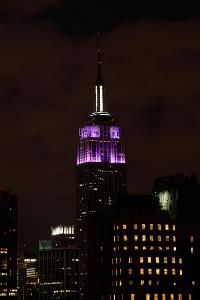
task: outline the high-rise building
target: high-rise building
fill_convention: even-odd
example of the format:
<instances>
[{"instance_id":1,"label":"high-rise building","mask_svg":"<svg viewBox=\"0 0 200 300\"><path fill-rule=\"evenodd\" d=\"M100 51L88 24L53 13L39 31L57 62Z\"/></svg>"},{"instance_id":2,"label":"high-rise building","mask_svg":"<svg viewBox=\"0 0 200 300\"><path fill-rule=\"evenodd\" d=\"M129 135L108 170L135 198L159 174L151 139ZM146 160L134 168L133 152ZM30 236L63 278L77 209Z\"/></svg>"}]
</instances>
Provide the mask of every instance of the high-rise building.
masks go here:
<instances>
[{"instance_id":1,"label":"high-rise building","mask_svg":"<svg viewBox=\"0 0 200 300\"><path fill-rule=\"evenodd\" d=\"M51 228L51 240L45 240L39 241L39 300L60 299L77 299L78 294L79 258L78 250L76 246L75 240L74 229L74 224L69 226L57 226Z\"/></svg>"},{"instance_id":2,"label":"high-rise building","mask_svg":"<svg viewBox=\"0 0 200 300\"><path fill-rule=\"evenodd\" d=\"M11 195L9 191L3 188L0 192L0 295L1 299L9 299L7 298L17 299L17 198L15 195Z\"/></svg>"},{"instance_id":3,"label":"high-rise building","mask_svg":"<svg viewBox=\"0 0 200 300\"><path fill-rule=\"evenodd\" d=\"M95 254L91 253L93 245L92 240L94 226L89 224L94 217L95 213L106 212L115 203L118 196L126 193L126 176L125 153L123 144L121 140L121 130L118 124L107 110L104 97L104 85L102 77L102 61L100 48L97 49L97 77L95 87L95 98L93 111L83 125L79 130L79 141L77 155L77 209L78 233L80 252L80 296L84 299L90 299L89 290L91 291L91 280L94 275L92 269L92 261L91 256L95 262ZM90 256L90 262L88 259Z\"/></svg>"}]
</instances>

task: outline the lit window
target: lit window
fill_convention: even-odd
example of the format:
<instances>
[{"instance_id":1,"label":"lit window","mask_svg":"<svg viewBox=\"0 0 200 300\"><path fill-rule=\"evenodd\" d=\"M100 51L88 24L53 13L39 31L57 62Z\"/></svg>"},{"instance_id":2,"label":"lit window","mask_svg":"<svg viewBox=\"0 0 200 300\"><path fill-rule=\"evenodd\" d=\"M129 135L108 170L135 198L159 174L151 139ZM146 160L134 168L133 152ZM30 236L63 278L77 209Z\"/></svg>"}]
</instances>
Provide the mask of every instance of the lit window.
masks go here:
<instances>
[{"instance_id":1,"label":"lit window","mask_svg":"<svg viewBox=\"0 0 200 300\"><path fill-rule=\"evenodd\" d=\"M166 241L169 241L169 236L166 236Z\"/></svg>"},{"instance_id":2,"label":"lit window","mask_svg":"<svg viewBox=\"0 0 200 300\"><path fill-rule=\"evenodd\" d=\"M134 229L137 230L138 229L138 225L136 224L134 224Z\"/></svg>"},{"instance_id":3,"label":"lit window","mask_svg":"<svg viewBox=\"0 0 200 300\"><path fill-rule=\"evenodd\" d=\"M181 268L179 271L179 275L181 275L182 277L183 273Z\"/></svg>"},{"instance_id":4,"label":"lit window","mask_svg":"<svg viewBox=\"0 0 200 300\"><path fill-rule=\"evenodd\" d=\"M178 300L182 300L182 294L178 294Z\"/></svg>"},{"instance_id":5,"label":"lit window","mask_svg":"<svg viewBox=\"0 0 200 300\"><path fill-rule=\"evenodd\" d=\"M189 296L189 300L192 300L192 297L190 293Z\"/></svg>"},{"instance_id":6,"label":"lit window","mask_svg":"<svg viewBox=\"0 0 200 300\"><path fill-rule=\"evenodd\" d=\"M175 261L175 257L172 257L172 262L174 265Z\"/></svg>"},{"instance_id":7,"label":"lit window","mask_svg":"<svg viewBox=\"0 0 200 300\"><path fill-rule=\"evenodd\" d=\"M142 241L146 241L146 235L142 235Z\"/></svg>"},{"instance_id":8,"label":"lit window","mask_svg":"<svg viewBox=\"0 0 200 300\"><path fill-rule=\"evenodd\" d=\"M127 225L125 224L123 224L123 229L127 229Z\"/></svg>"},{"instance_id":9,"label":"lit window","mask_svg":"<svg viewBox=\"0 0 200 300\"><path fill-rule=\"evenodd\" d=\"M147 261L148 259L148 263L151 263L151 257L148 257Z\"/></svg>"},{"instance_id":10,"label":"lit window","mask_svg":"<svg viewBox=\"0 0 200 300\"><path fill-rule=\"evenodd\" d=\"M156 257L156 263L159 263L160 259L159 261L159 257Z\"/></svg>"},{"instance_id":11,"label":"lit window","mask_svg":"<svg viewBox=\"0 0 200 300\"><path fill-rule=\"evenodd\" d=\"M192 285L195 286L195 281L192 281Z\"/></svg>"},{"instance_id":12,"label":"lit window","mask_svg":"<svg viewBox=\"0 0 200 300\"><path fill-rule=\"evenodd\" d=\"M153 230L153 224L150 224L150 230Z\"/></svg>"},{"instance_id":13,"label":"lit window","mask_svg":"<svg viewBox=\"0 0 200 300\"><path fill-rule=\"evenodd\" d=\"M138 235L134 235L134 241L138 241Z\"/></svg>"},{"instance_id":14,"label":"lit window","mask_svg":"<svg viewBox=\"0 0 200 300\"><path fill-rule=\"evenodd\" d=\"M154 300L158 300L158 294L154 294Z\"/></svg>"},{"instance_id":15,"label":"lit window","mask_svg":"<svg viewBox=\"0 0 200 300\"><path fill-rule=\"evenodd\" d=\"M126 251L127 250L127 246L125 246L122 248Z\"/></svg>"},{"instance_id":16,"label":"lit window","mask_svg":"<svg viewBox=\"0 0 200 300\"><path fill-rule=\"evenodd\" d=\"M174 294L170 294L170 300L174 300Z\"/></svg>"},{"instance_id":17,"label":"lit window","mask_svg":"<svg viewBox=\"0 0 200 300\"><path fill-rule=\"evenodd\" d=\"M120 280L119 282L119 286L122 286L122 281Z\"/></svg>"},{"instance_id":18,"label":"lit window","mask_svg":"<svg viewBox=\"0 0 200 300\"><path fill-rule=\"evenodd\" d=\"M158 241L161 241L161 235L158 235Z\"/></svg>"},{"instance_id":19,"label":"lit window","mask_svg":"<svg viewBox=\"0 0 200 300\"><path fill-rule=\"evenodd\" d=\"M166 269L164 269L164 275L167 275L168 274L168 270Z\"/></svg>"},{"instance_id":20,"label":"lit window","mask_svg":"<svg viewBox=\"0 0 200 300\"><path fill-rule=\"evenodd\" d=\"M150 294L146 294L146 300L151 300Z\"/></svg>"},{"instance_id":21,"label":"lit window","mask_svg":"<svg viewBox=\"0 0 200 300\"><path fill-rule=\"evenodd\" d=\"M150 246L150 250L154 250L154 246Z\"/></svg>"},{"instance_id":22,"label":"lit window","mask_svg":"<svg viewBox=\"0 0 200 300\"><path fill-rule=\"evenodd\" d=\"M119 225L116 225L116 229L119 230Z\"/></svg>"},{"instance_id":23,"label":"lit window","mask_svg":"<svg viewBox=\"0 0 200 300\"><path fill-rule=\"evenodd\" d=\"M156 269L156 275L160 275L160 269Z\"/></svg>"},{"instance_id":24,"label":"lit window","mask_svg":"<svg viewBox=\"0 0 200 300\"><path fill-rule=\"evenodd\" d=\"M154 239L153 235L150 235L150 241L154 241Z\"/></svg>"},{"instance_id":25,"label":"lit window","mask_svg":"<svg viewBox=\"0 0 200 300\"><path fill-rule=\"evenodd\" d=\"M190 242L192 243L194 240L193 236L190 236Z\"/></svg>"},{"instance_id":26,"label":"lit window","mask_svg":"<svg viewBox=\"0 0 200 300\"><path fill-rule=\"evenodd\" d=\"M179 264L182 264L182 258L179 258Z\"/></svg>"},{"instance_id":27,"label":"lit window","mask_svg":"<svg viewBox=\"0 0 200 300\"><path fill-rule=\"evenodd\" d=\"M194 252L194 250L192 246L191 248L191 254L195 253Z\"/></svg>"},{"instance_id":28,"label":"lit window","mask_svg":"<svg viewBox=\"0 0 200 300\"><path fill-rule=\"evenodd\" d=\"M172 227L173 231L175 231L176 227L174 224Z\"/></svg>"},{"instance_id":29,"label":"lit window","mask_svg":"<svg viewBox=\"0 0 200 300\"><path fill-rule=\"evenodd\" d=\"M127 241L128 239L127 235L123 235L123 241Z\"/></svg>"},{"instance_id":30,"label":"lit window","mask_svg":"<svg viewBox=\"0 0 200 300\"><path fill-rule=\"evenodd\" d=\"M142 230L145 230L146 226L145 224L142 224Z\"/></svg>"},{"instance_id":31,"label":"lit window","mask_svg":"<svg viewBox=\"0 0 200 300\"><path fill-rule=\"evenodd\" d=\"M145 246L143 246L142 249L145 250L148 248Z\"/></svg>"},{"instance_id":32,"label":"lit window","mask_svg":"<svg viewBox=\"0 0 200 300\"><path fill-rule=\"evenodd\" d=\"M131 294L131 300L135 300L135 295L133 294Z\"/></svg>"},{"instance_id":33,"label":"lit window","mask_svg":"<svg viewBox=\"0 0 200 300\"><path fill-rule=\"evenodd\" d=\"M131 275L133 274L133 269L131 268L128 269L128 274Z\"/></svg>"},{"instance_id":34,"label":"lit window","mask_svg":"<svg viewBox=\"0 0 200 300\"><path fill-rule=\"evenodd\" d=\"M160 246L158 246L158 250L161 251L164 249Z\"/></svg>"},{"instance_id":35,"label":"lit window","mask_svg":"<svg viewBox=\"0 0 200 300\"><path fill-rule=\"evenodd\" d=\"M173 251L175 252L176 251L176 247L173 247Z\"/></svg>"},{"instance_id":36,"label":"lit window","mask_svg":"<svg viewBox=\"0 0 200 300\"><path fill-rule=\"evenodd\" d=\"M143 275L144 275L144 268L141 268L140 270L140 274Z\"/></svg>"},{"instance_id":37,"label":"lit window","mask_svg":"<svg viewBox=\"0 0 200 300\"><path fill-rule=\"evenodd\" d=\"M165 230L169 230L169 225L167 224L165 224Z\"/></svg>"},{"instance_id":38,"label":"lit window","mask_svg":"<svg viewBox=\"0 0 200 300\"><path fill-rule=\"evenodd\" d=\"M116 236L113 236L114 243L116 240Z\"/></svg>"},{"instance_id":39,"label":"lit window","mask_svg":"<svg viewBox=\"0 0 200 300\"><path fill-rule=\"evenodd\" d=\"M161 224L158 224L158 230L161 230Z\"/></svg>"},{"instance_id":40,"label":"lit window","mask_svg":"<svg viewBox=\"0 0 200 300\"><path fill-rule=\"evenodd\" d=\"M152 280L149 280L148 283L150 285L152 285Z\"/></svg>"},{"instance_id":41,"label":"lit window","mask_svg":"<svg viewBox=\"0 0 200 300\"><path fill-rule=\"evenodd\" d=\"M132 257L129 257L128 262L128 263L132 263Z\"/></svg>"},{"instance_id":42,"label":"lit window","mask_svg":"<svg viewBox=\"0 0 200 300\"><path fill-rule=\"evenodd\" d=\"M166 294L162 294L162 300L166 300Z\"/></svg>"},{"instance_id":43,"label":"lit window","mask_svg":"<svg viewBox=\"0 0 200 300\"><path fill-rule=\"evenodd\" d=\"M173 242L176 242L176 236L173 236Z\"/></svg>"},{"instance_id":44,"label":"lit window","mask_svg":"<svg viewBox=\"0 0 200 300\"><path fill-rule=\"evenodd\" d=\"M157 287L158 286L160 285L160 281L158 279L156 283L157 283Z\"/></svg>"},{"instance_id":45,"label":"lit window","mask_svg":"<svg viewBox=\"0 0 200 300\"><path fill-rule=\"evenodd\" d=\"M176 275L176 270L174 269L172 269L172 275Z\"/></svg>"},{"instance_id":46,"label":"lit window","mask_svg":"<svg viewBox=\"0 0 200 300\"><path fill-rule=\"evenodd\" d=\"M116 247L113 248L114 252L116 252Z\"/></svg>"},{"instance_id":47,"label":"lit window","mask_svg":"<svg viewBox=\"0 0 200 300\"><path fill-rule=\"evenodd\" d=\"M133 280L129 280L129 285L132 286L133 284Z\"/></svg>"},{"instance_id":48,"label":"lit window","mask_svg":"<svg viewBox=\"0 0 200 300\"><path fill-rule=\"evenodd\" d=\"M137 250L138 250L138 246L135 246L134 249Z\"/></svg>"},{"instance_id":49,"label":"lit window","mask_svg":"<svg viewBox=\"0 0 200 300\"><path fill-rule=\"evenodd\" d=\"M142 257L140 257L140 263L143 263L144 262L144 258Z\"/></svg>"},{"instance_id":50,"label":"lit window","mask_svg":"<svg viewBox=\"0 0 200 300\"><path fill-rule=\"evenodd\" d=\"M152 275L152 269L148 269L148 274L151 275Z\"/></svg>"},{"instance_id":51,"label":"lit window","mask_svg":"<svg viewBox=\"0 0 200 300\"><path fill-rule=\"evenodd\" d=\"M140 283L141 286L144 285L144 280L141 280Z\"/></svg>"},{"instance_id":52,"label":"lit window","mask_svg":"<svg viewBox=\"0 0 200 300\"><path fill-rule=\"evenodd\" d=\"M167 263L167 257L164 257L164 263Z\"/></svg>"}]
</instances>

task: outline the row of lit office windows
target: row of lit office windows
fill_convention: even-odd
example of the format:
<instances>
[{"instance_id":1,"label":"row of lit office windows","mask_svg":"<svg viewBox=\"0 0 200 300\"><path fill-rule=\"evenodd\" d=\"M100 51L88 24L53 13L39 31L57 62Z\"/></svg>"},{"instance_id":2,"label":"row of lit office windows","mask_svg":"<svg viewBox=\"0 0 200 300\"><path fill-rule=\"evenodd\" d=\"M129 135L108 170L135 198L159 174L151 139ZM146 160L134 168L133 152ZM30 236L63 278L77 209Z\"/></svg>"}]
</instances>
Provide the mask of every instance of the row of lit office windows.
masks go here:
<instances>
[{"instance_id":1,"label":"row of lit office windows","mask_svg":"<svg viewBox=\"0 0 200 300\"><path fill-rule=\"evenodd\" d=\"M175 231L176 230L176 226L173 224L174 225L164 224L138 224L128 225L127 224L117 225L115 224L113 228L115 229L113 230L117 230L121 229L125 230L133 227L134 230L140 230L138 229L147 230L145 229L150 230L171 230Z\"/></svg>"},{"instance_id":2,"label":"row of lit office windows","mask_svg":"<svg viewBox=\"0 0 200 300\"><path fill-rule=\"evenodd\" d=\"M150 268L146 269L144 268L140 268L139 270L139 274L142 275L148 274L149 275L178 275L182 276L183 274L183 273L182 269L166 269L168 268L162 269L158 268L154 269ZM113 269L112 272L113 277L114 275L117 276L122 274L122 270L121 268L119 269ZM135 274L134 273L134 270L131 268L128 269L128 274L131 275Z\"/></svg>"},{"instance_id":3,"label":"row of lit office windows","mask_svg":"<svg viewBox=\"0 0 200 300\"><path fill-rule=\"evenodd\" d=\"M136 296L135 294L131 294L129 299L132 300L192 300L192 295L190 294L186 296L181 293L175 294L170 293L168 294L164 293L160 294L154 293L155 294L146 293L144 297L146 298L141 299L141 296ZM117 295L113 294L115 295L110 295L110 300L123 300L128 299L127 296L128 295L118 294Z\"/></svg>"},{"instance_id":4,"label":"row of lit office windows","mask_svg":"<svg viewBox=\"0 0 200 300\"><path fill-rule=\"evenodd\" d=\"M148 246L140 246L134 245L136 246L132 247L130 245L128 246L114 246L113 249L114 252L118 252L118 251L120 252L124 250L124 251L131 250L145 250L143 251L147 250L154 251L152 250L161 251L166 251L164 250L168 251L170 250L174 252L177 250L176 247L176 246L171 247L167 246L156 246L152 245ZM193 247L191 247L191 253L195 252L193 251Z\"/></svg>"},{"instance_id":5,"label":"row of lit office windows","mask_svg":"<svg viewBox=\"0 0 200 300\"><path fill-rule=\"evenodd\" d=\"M176 236L171 236L167 235L165 236L157 235L159 236L149 235L150 236L144 235L133 235L133 240L136 241L144 241L142 242L148 241L152 241L150 242L156 241L160 241L158 242L165 241L171 241L176 242ZM114 242L117 242L121 240L122 237L122 242L123 241L126 242L130 238L131 241L131 237L125 234L121 237L122 236L116 235L118 236L114 235L113 238Z\"/></svg>"},{"instance_id":6,"label":"row of lit office windows","mask_svg":"<svg viewBox=\"0 0 200 300\"><path fill-rule=\"evenodd\" d=\"M142 263L158 263L156 264L163 263L170 263L175 264L177 262L180 264L182 264L182 258L178 258L180 259L173 257L143 257L143 256L139 258L141 264ZM132 263L133 262L133 258L131 257L128 258L128 263Z\"/></svg>"}]
</instances>

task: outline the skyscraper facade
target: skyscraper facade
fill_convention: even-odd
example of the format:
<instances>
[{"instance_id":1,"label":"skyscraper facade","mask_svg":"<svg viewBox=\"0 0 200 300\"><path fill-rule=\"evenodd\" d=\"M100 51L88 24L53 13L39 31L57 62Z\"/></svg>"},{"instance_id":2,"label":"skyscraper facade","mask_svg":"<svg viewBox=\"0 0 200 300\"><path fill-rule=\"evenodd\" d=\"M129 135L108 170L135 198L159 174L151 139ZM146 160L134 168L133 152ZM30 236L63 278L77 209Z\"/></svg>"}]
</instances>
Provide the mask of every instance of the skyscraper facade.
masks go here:
<instances>
[{"instance_id":1,"label":"skyscraper facade","mask_svg":"<svg viewBox=\"0 0 200 300\"><path fill-rule=\"evenodd\" d=\"M9 299L7 298L17 299L17 199L15 195L11 195L9 191L3 188L0 192L0 295L1 299Z\"/></svg>"},{"instance_id":2,"label":"skyscraper facade","mask_svg":"<svg viewBox=\"0 0 200 300\"><path fill-rule=\"evenodd\" d=\"M80 294L82 299L89 299L88 290L90 278L92 277L92 269L87 258L91 255L89 243L92 243L91 238L94 226L88 224L93 220L96 213L106 212L115 203L118 196L126 193L126 174L125 153L123 144L121 140L121 130L118 124L107 110L104 97L104 85L102 77L102 61L100 48L97 49L97 77L95 87L95 98L93 111L83 125L79 130L79 141L77 155L77 215L78 235L80 251Z\"/></svg>"}]
</instances>

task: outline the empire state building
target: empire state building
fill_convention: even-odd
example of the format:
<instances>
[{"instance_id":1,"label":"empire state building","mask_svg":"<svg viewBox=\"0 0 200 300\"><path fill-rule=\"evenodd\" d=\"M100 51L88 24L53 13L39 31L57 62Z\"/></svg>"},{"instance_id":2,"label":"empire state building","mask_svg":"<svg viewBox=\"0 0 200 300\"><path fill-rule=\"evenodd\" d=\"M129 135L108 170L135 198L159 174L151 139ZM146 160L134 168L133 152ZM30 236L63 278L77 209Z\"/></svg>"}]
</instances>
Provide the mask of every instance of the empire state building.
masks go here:
<instances>
[{"instance_id":1,"label":"empire state building","mask_svg":"<svg viewBox=\"0 0 200 300\"><path fill-rule=\"evenodd\" d=\"M121 130L119 125L107 110L104 97L104 85L102 77L102 62L100 46L97 50L97 77L95 87L95 94L94 107L93 111L83 125L79 130L79 141L77 155L77 211L78 233L80 252L80 294L82 299L89 299L87 291L90 287L90 250L91 244L90 233L91 229L88 221L91 217L94 218L96 213L105 213L109 208L114 206L118 197L126 193L126 174L125 153L123 144L121 140Z\"/></svg>"}]
</instances>

